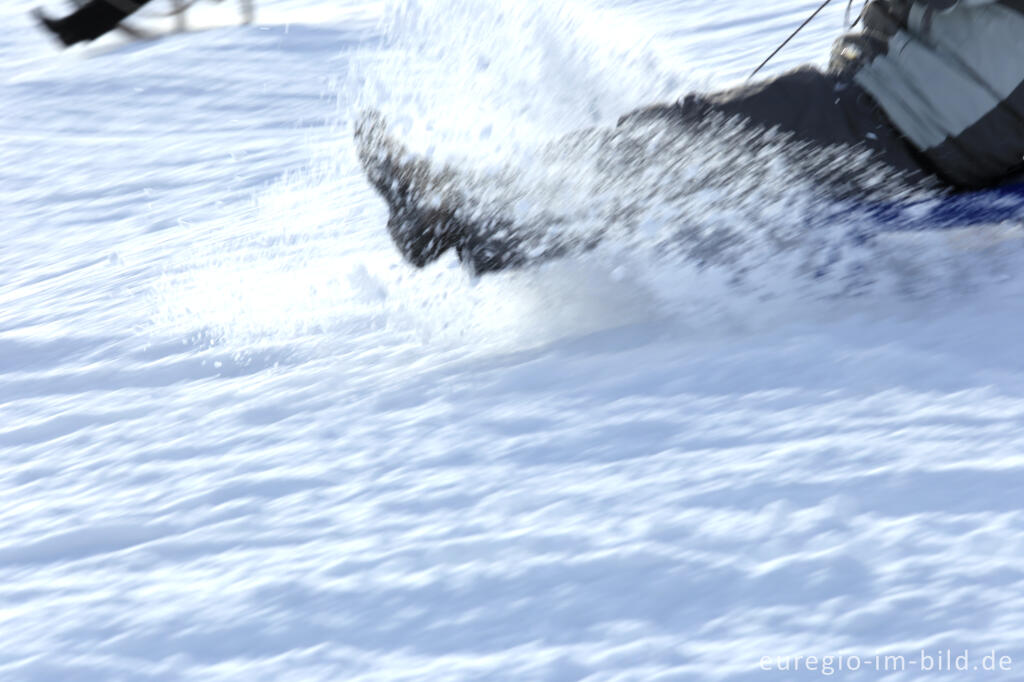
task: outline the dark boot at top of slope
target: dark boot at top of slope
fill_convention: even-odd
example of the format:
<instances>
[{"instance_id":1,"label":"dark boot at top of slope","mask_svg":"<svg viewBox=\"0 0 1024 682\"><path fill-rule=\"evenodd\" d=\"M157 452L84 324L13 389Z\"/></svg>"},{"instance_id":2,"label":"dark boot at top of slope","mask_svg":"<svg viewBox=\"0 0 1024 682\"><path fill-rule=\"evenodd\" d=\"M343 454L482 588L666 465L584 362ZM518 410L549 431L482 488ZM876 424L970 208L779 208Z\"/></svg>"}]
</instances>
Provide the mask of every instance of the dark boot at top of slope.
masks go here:
<instances>
[{"instance_id":1,"label":"dark boot at top of slope","mask_svg":"<svg viewBox=\"0 0 1024 682\"><path fill-rule=\"evenodd\" d=\"M32 11L32 16L51 34L59 40L64 47L68 47L80 41L75 32L72 28L68 26L66 21L54 19L46 15L42 9L38 8Z\"/></svg>"},{"instance_id":2,"label":"dark boot at top of slope","mask_svg":"<svg viewBox=\"0 0 1024 682\"><path fill-rule=\"evenodd\" d=\"M117 28L123 20L151 0L119 0L115 2L108 0L90 0L86 2L75 2L78 7L73 13L61 19L52 19L41 10L33 10L33 15L46 29L52 33L67 47L83 41L92 41Z\"/></svg>"}]
</instances>

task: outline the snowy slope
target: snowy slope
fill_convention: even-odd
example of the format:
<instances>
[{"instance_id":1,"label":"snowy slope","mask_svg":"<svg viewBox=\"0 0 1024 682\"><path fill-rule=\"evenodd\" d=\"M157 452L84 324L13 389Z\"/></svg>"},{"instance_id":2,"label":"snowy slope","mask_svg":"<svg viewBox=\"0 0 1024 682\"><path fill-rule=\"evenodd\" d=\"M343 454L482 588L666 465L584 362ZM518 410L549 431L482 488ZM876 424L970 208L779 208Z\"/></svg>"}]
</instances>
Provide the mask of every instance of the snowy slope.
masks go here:
<instances>
[{"instance_id":1,"label":"snowy slope","mask_svg":"<svg viewBox=\"0 0 1024 682\"><path fill-rule=\"evenodd\" d=\"M1018 679L1024 670L1024 313L1021 246L1013 226L901 238L888 247L877 287L853 297L818 289L779 263L737 289L726 274L671 261L646 262L623 250L529 272L470 280L451 258L419 273L401 263L384 232L385 210L358 172L350 140L352 119L363 106L381 107L415 148L441 156L493 160L697 85L727 85L742 77L818 4L795 0L752 9L739 0L554 4L456 0L396 4L261 1L258 25L205 30L134 45L112 40L60 54L30 26L21 2L0 7L9 30L0 41L0 212L5 219L0 285L0 680L813 679L825 672L761 670L762 656L860 656L861 670L843 679ZM784 52L771 70L823 58L844 14L837 3ZM921 651L971 656L966 673L922 671ZM217 27L234 17L231 5L201 8L199 23ZM906 657L902 671L877 672L875 654ZM981 670L992 651L1013 661L1011 669Z\"/></svg>"}]
</instances>

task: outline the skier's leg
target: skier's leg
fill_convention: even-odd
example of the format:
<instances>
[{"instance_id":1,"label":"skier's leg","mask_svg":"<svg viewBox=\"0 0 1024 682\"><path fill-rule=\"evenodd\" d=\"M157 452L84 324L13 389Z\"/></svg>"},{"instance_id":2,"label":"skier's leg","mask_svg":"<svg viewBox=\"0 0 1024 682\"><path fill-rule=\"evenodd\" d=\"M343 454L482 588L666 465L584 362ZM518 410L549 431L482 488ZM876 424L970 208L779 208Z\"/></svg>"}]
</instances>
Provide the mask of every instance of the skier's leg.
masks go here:
<instances>
[{"instance_id":1,"label":"skier's leg","mask_svg":"<svg viewBox=\"0 0 1024 682\"><path fill-rule=\"evenodd\" d=\"M711 94L690 94L673 104L649 107L621 117L619 126L653 120L674 121L691 125L714 113L739 118L750 125L766 129L776 128L790 134L797 140L820 146L839 144L869 149L881 161L898 170L914 174L926 172L912 147L896 130L866 92L855 83L838 74L825 73L811 67L803 67L770 79Z\"/></svg>"},{"instance_id":2,"label":"skier's leg","mask_svg":"<svg viewBox=\"0 0 1024 682\"><path fill-rule=\"evenodd\" d=\"M461 258L482 272L524 264L593 246L601 236L596 234L586 243L561 241L549 224L513 225L501 211L475 212L462 210L469 204L458 189L466 184L453 182L454 169L433 169L426 160L412 157L385 133L381 119L366 118L355 131L361 159L371 180L390 206L390 233L407 259L418 267L432 261L449 248L457 248ZM713 115L735 116L760 129L777 128L792 135L795 140L817 146L844 145L872 150L878 160L907 173L910 180L923 179L924 172L909 147L857 85L807 67L758 83L711 95L689 95L675 104L648 107L622 117L617 128L625 137L652 124L691 128L700 126ZM847 183L842 169L828 168L822 178L840 197L855 191L859 185ZM597 131L580 131L549 144L549 149L556 158L558 151L587 143Z\"/></svg>"},{"instance_id":3,"label":"skier's leg","mask_svg":"<svg viewBox=\"0 0 1024 682\"><path fill-rule=\"evenodd\" d=\"M47 16L40 10L36 10L34 14L43 25L58 37L65 46L70 46L79 42L94 40L117 27L120 22L150 0L92 0L64 19L53 19Z\"/></svg>"}]
</instances>

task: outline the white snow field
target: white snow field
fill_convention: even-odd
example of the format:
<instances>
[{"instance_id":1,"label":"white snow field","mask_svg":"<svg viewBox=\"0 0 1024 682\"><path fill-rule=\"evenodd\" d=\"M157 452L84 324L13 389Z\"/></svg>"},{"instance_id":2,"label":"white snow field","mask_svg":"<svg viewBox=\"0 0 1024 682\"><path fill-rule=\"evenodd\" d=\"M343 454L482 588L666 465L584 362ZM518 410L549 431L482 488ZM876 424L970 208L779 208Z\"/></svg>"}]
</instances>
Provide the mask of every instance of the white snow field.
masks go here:
<instances>
[{"instance_id":1,"label":"white snow field","mask_svg":"<svg viewBox=\"0 0 1024 682\"><path fill-rule=\"evenodd\" d=\"M628 244L525 272L471 278L451 256L420 272L403 263L385 234L386 211L358 170L351 139L353 118L366 107L381 108L412 147L440 158L490 165L579 127L607 125L637 106L739 81L818 5L817 0L550 2L422 0L399 4L261 0L256 25L238 28L232 3L198 7L192 18L202 30L134 44L113 36L63 53L30 23L31 2L6 0L0 58L0 681L156 680L571 680L1020 679L1024 674L1024 259L1016 224L904 236L864 259L873 283L853 293L802 274L786 258L769 259L738 284L729 270L639 255ZM770 65L769 74L806 61L821 64L843 24L844 3L836 2ZM775 196L765 187L764 215L786 221L802 194ZM165 8L155 1L137 23L154 26Z\"/></svg>"}]
</instances>

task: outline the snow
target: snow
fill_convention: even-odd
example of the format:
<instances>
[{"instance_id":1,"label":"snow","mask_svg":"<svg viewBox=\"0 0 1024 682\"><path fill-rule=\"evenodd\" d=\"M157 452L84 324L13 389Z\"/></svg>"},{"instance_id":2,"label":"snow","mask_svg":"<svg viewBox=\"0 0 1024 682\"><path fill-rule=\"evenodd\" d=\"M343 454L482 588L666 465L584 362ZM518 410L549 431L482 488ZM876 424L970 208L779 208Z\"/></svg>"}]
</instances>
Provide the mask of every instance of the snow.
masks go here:
<instances>
[{"instance_id":1,"label":"snow","mask_svg":"<svg viewBox=\"0 0 1024 682\"><path fill-rule=\"evenodd\" d=\"M761 658L856 655L867 662L847 679L1017 679L1024 660L1024 371L1019 348L1024 330L1018 225L894 237L877 272L881 285L859 295L826 295L778 261L737 286L728 273L612 252L527 272L471 279L451 258L420 272L403 265L386 237L384 207L362 178L350 143L352 118L367 105L385 110L415 149L487 163L701 84L724 86L740 80L819 3L795 0L752 9L738 0L715 3L627 0L536 5L460 0L395 4L263 0L255 26L234 28L231 3L196 8L202 31L129 45L115 37L61 54L33 28L21 2L0 9L10 29L0 41L0 211L5 221L0 273L0 680L813 679L824 670L763 671ZM844 13L838 2L814 22L767 71L823 60ZM968 672L935 671L934 659L946 650L971 656ZM876 654L905 656L904 670L876 671ZM1018 670L982 670L993 650Z\"/></svg>"}]
</instances>

